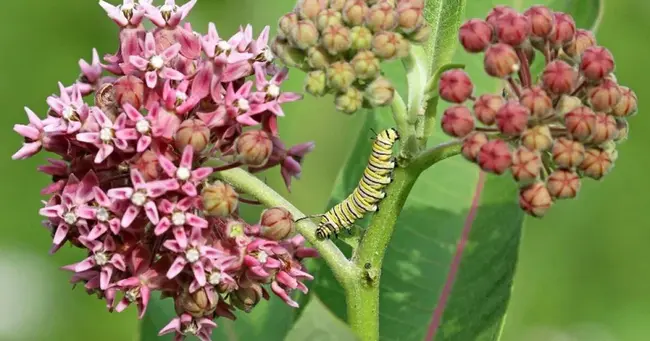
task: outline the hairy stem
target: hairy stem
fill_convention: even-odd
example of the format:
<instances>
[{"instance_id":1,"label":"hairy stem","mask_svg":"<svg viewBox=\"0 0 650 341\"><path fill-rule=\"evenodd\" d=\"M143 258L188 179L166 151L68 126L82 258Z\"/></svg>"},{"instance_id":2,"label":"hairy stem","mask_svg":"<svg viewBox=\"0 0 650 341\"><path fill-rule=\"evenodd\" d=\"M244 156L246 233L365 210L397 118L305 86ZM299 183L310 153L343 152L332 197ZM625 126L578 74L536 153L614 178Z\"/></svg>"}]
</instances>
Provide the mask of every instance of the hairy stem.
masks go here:
<instances>
[{"instance_id":1,"label":"hairy stem","mask_svg":"<svg viewBox=\"0 0 650 341\"><path fill-rule=\"evenodd\" d=\"M306 216L302 212L284 198L263 182L253 175L242 169L238 168L214 173L214 177L222 180L228 183L238 190L248 194L256 199L264 205L268 207L281 207L286 209L293 215L294 219L299 219ZM316 225L307 219L296 222L296 230L319 251L320 255L332 271L336 279L344 288L348 286L349 280L354 274L354 268L352 264L331 240L319 240L315 234Z\"/></svg>"}]
</instances>

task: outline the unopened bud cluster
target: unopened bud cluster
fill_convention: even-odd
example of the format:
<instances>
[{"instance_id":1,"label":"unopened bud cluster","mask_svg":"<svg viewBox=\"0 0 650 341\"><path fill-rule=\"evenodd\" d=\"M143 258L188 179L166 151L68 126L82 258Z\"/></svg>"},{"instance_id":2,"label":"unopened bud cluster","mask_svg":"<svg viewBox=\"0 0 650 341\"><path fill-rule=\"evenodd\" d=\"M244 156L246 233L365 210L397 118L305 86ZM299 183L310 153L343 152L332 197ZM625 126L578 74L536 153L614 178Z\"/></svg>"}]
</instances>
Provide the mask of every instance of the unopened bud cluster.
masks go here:
<instances>
[{"instance_id":1,"label":"unopened bud cluster","mask_svg":"<svg viewBox=\"0 0 650 341\"><path fill-rule=\"evenodd\" d=\"M444 133L463 140L462 153L465 158L477 164L484 171L496 174L509 173L520 186L519 202L522 209L531 216L542 217L556 200L574 198L578 193L583 178L601 179L611 171L618 156L616 145L627 138L629 129L627 119L637 112L637 97L632 90L618 83L614 75L614 60L610 51L598 45L591 31L576 28L573 18L567 14L553 11L543 6L532 6L522 14L507 6L496 6L485 19L470 19L460 27L459 40L468 53L482 53L485 72L490 76L502 79L507 86L502 93L476 95L469 75L461 69L449 70L441 75L439 86L440 97L453 104L445 110L441 123ZM532 79L530 65L535 57L544 58L546 64L538 80Z\"/></svg>"},{"instance_id":2,"label":"unopened bud cluster","mask_svg":"<svg viewBox=\"0 0 650 341\"><path fill-rule=\"evenodd\" d=\"M271 46L274 53L287 65L306 71L305 90L315 96L334 94L336 107L340 111L351 114L362 108L369 108L388 105L392 102L395 89L391 82L381 75L381 62L403 58L408 55L411 43L419 44L427 41L431 30L423 18L424 0L299 0L293 11L284 15L278 22L278 34Z\"/></svg>"}]
</instances>

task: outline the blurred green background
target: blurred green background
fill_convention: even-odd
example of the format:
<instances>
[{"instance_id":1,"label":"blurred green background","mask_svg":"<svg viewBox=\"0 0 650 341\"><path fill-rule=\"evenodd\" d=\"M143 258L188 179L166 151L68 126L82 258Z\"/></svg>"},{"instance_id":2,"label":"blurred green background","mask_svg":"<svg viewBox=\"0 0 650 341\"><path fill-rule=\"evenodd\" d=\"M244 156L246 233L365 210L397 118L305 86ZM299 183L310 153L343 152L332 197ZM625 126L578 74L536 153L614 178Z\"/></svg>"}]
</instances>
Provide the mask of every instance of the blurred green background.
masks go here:
<instances>
[{"instance_id":1,"label":"blurred green background","mask_svg":"<svg viewBox=\"0 0 650 341\"><path fill-rule=\"evenodd\" d=\"M25 104L42 116L46 111L45 96L57 91L56 82L71 83L78 74L77 59L90 59L92 46L102 54L116 51L117 29L94 0L21 0L3 1L0 22L0 90L5 113L0 116L0 128L3 132L0 157L6 160L0 165L3 178L0 211L5 223L0 228L0 341L41 340L132 340L136 338L136 317L133 309L121 314L107 314L102 303L80 290L70 290L67 274L57 268L76 261L83 255L66 247L54 256L48 256L50 237L40 225L37 211L41 206L38 192L49 180L34 171L44 159L43 154L27 161L10 162L10 156L21 144L20 138L11 131L12 124L27 122L22 108ZM631 140L620 146L620 157L615 170L604 182L590 182L583 187L579 200L558 204L544 220L528 221L525 231L518 274L504 334L504 341L648 341L650 333L650 247L650 225L646 210L650 189L648 141L645 137L650 134L650 120L642 113L631 120ZM323 209L339 167L346 157L346 145L353 142L362 116L348 117L333 111L331 98L317 100L309 97L301 103L286 105L287 116L280 125L283 138L291 144L315 139L318 149L307 158L302 180L295 182L290 198L306 212L318 212ZM650 95L647 66L650 2L638 0L608 0L603 22L598 32L598 41L612 50L616 58L618 80L636 90L643 109L644 98ZM234 33L239 24L253 22L257 34L265 24L275 27L275 19L292 8L294 0L200 0L191 16L195 31L205 31L208 21L215 21L222 36ZM287 88L300 92L302 75L295 72ZM278 187L280 178L273 174L268 181Z\"/></svg>"}]
</instances>

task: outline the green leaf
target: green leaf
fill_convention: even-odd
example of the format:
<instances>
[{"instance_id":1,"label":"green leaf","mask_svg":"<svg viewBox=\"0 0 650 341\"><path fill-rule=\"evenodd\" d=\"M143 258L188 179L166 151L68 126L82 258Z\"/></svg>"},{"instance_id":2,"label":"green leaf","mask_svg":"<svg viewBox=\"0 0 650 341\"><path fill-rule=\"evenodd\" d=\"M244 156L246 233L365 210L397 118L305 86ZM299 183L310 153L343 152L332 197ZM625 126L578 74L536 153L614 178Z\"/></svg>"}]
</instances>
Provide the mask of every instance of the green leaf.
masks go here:
<instances>
[{"instance_id":1,"label":"green leaf","mask_svg":"<svg viewBox=\"0 0 650 341\"><path fill-rule=\"evenodd\" d=\"M524 217L517 203L517 187L509 175L497 176L487 175L459 156L439 163L423 173L416 184L398 220L397 227L384 260L380 285L380 334L382 340L493 341L499 338L512 288L512 281L517 262L518 249ZM369 134L370 127L382 128L388 125L381 117L367 121L335 188L332 203L340 200L353 189L365 164L370 147ZM453 63L463 63L474 82L476 94L499 93L502 86L500 82L484 75L481 55L471 55L459 50L453 59ZM331 310L343 319L347 315L342 290L324 267L317 275L313 289ZM555 10L564 11L574 14L579 25L589 27L596 19L600 3L596 1L566 1L545 2ZM546 3L539 0L512 0L508 1L469 1L466 10L465 18L484 17L495 4L507 4L522 10L533 4ZM438 126L428 145L435 145L447 141Z\"/></svg>"},{"instance_id":2,"label":"green leaf","mask_svg":"<svg viewBox=\"0 0 650 341\"><path fill-rule=\"evenodd\" d=\"M306 340L325 341L354 341L357 339L347 325L337 317L314 295L305 308L300 317L296 322L284 341L302 341Z\"/></svg>"}]
</instances>

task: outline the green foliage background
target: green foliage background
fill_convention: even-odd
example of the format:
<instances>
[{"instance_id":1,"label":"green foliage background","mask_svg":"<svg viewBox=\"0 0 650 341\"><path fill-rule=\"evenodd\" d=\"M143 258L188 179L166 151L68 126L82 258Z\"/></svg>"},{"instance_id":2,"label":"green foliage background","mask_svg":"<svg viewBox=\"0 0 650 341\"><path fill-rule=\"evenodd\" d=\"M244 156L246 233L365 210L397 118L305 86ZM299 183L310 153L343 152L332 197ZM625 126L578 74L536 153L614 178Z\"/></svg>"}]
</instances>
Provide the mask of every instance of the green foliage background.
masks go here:
<instances>
[{"instance_id":1,"label":"green foliage background","mask_svg":"<svg viewBox=\"0 0 650 341\"><path fill-rule=\"evenodd\" d=\"M622 145L615 171L602 182L590 182L583 187L579 200L558 204L544 220L528 221L524 234L518 273L504 334L504 341L642 341L650 334L650 293L650 270L649 255L650 225L646 209L650 183L646 170L650 164L647 137L650 132L650 121L643 111L645 98L650 96L650 87L644 77L649 75L645 64L650 48L648 41L650 2L635 0L609 0L598 36L599 42L612 50L616 58L618 80L636 90L641 102L641 113L631 120L631 140ZM3 1L0 13L0 92L4 111L0 118L0 155L5 161L0 164L3 185L0 189L2 223L0 230L0 341L43 340L83 340L104 341L136 339L136 318L133 309L121 314L107 314L102 304L79 289L72 291L67 283L68 274L57 270L59 266L78 261L82 254L65 248L54 256L48 256L49 236L40 226L37 211L40 206L38 192L49 180L34 170L44 160L43 156L23 162L10 162L10 155L20 146L20 140L11 130L12 124L26 121L22 108L25 104L41 115L46 110L45 97L57 91L56 82L70 83L78 73L78 58L90 59L91 47L97 47L101 54L116 51L117 29L94 0L22 1ZM290 198L306 212L319 212L325 206L339 167L346 157L346 145L355 142L361 116L350 117L334 112L331 98L315 99L308 97L304 102L286 106L287 116L281 123L281 134L290 144L315 139L318 149L306 159L303 178L295 183ZM208 21L214 21L223 35L231 35L240 24L252 22L258 33L265 24L274 27L276 18L293 7L294 0L201 0L191 15L195 30L205 31ZM295 91L301 89L302 75L295 71L287 87ZM269 182L279 188L279 178L275 172L269 175Z\"/></svg>"}]
</instances>

